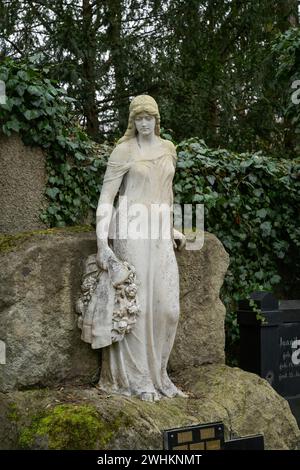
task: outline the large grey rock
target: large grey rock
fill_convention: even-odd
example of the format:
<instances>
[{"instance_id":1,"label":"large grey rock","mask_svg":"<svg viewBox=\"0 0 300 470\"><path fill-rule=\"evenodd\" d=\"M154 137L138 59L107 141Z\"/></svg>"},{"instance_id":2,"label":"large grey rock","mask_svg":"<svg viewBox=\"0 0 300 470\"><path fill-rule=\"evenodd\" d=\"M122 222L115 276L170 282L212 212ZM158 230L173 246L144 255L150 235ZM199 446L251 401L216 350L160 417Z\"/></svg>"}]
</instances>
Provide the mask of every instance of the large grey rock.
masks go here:
<instances>
[{"instance_id":1,"label":"large grey rock","mask_svg":"<svg viewBox=\"0 0 300 470\"><path fill-rule=\"evenodd\" d=\"M45 224L40 220L39 216L42 210L48 204L44 195L46 185L46 159L41 149L37 147L33 148L24 145L19 135L15 134L10 137L4 136L0 132L0 233L11 233L42 228L45 228Z\"/></svg>"},{"instance_id":2,"label":"large grey rock","mask_svg":"<svg viewBox=\"0 0 300 470\"><path fill-rule=\"evenodd\" d=\"M38 390L0 394L0 449L17 449L21 447L39 449L162 449L162 430L177 427L222 420L225 426L226 438L259 433L264 433L266 449L300 449L300 433L295 420L289 409L288 403L275 392L266 381L254 375L222 365L190 367L177 379L179 385L185 384L185 388L191 391L190 398L164 399L157 403L148 403L135 398L100 395L96 388L66 388L58 390Z\"/></svg>"},{"instance_id":3,"label":"large grey rock","mask_svg":"<svg viewBox=\"0 0 300 470\"><path fill-rule=\"evenodd\" d=\"M199 365L209 363L224 363L225 333L224 326L225 308L219 297L220 290L229 264L229 256L220 241L212 234L205 232L203 248L199 251L184 251L177 253L177 259L180 275L180 319L174 347L171 356L169 366L174 370L180 370L190 365Z\"/></svg>"},{"instance_id":4,"label":"large grey rock","mask_svg":"<svg viewBox=\"0 0 300 470\"><path fill-rule=\"evenodd\" d=\"M266 449L291 449L300 448L300 432L296 421L291 412L288 402L273 389L267 381L254 374L246 372L237 368L233 368L223 365L210 365L205 367L191 368L180 371L177 376L177 380L181 383L183 387L191 392L194 396L206 402L207 398L216 408L220 407L226 411L232 436L236 437L259 433L264 434Z\"/></svg>"},{"instance_id":5,"label":"large grey rock","mask_svg":"<svg viewBox=\"0 0 300 470\"><path fill-rule=\"evenodd\" d=\"M84 261L89 254L97 252L95 234L86 232L82 233L50 230L48 235L34 234L30 237L19 240L19 244L13 251L1 254L0 293L0 340L5 342L7 350L7 365L0 365L0 390L4 391L39 385L43 386L61 382L67 379L76 378L86 382L95 377L98 369L98 354L80 340L80 331L77 327L77 316L74 311L75 301L79 294ZM221 244L212 234L206 234L204 246L201 251L187 251L177 254L181 281L181 317L170 366L173 371L189 365L197 365L208 362L215 363L224 362L224 321L225 309L219 298L219 291L228 263L228 256Z\"/></svg>"},{"instance_id":6,"label":"large grey rock","mask_svg":"<svg viewBox=\"0 0 300 470\"><path fill-rule=\"evenodd\" d=\"M6 364L0 366L0 390L6 391L15 388L21 388L39 385L44 386L74 378L86 382L92 379L99 370L98 352L92 351L89 345L81 341L80 332L77 327L77 316L74 311L74 304L80 289L83 260L95 250L94 233L71 233L63 232L46 235L33 235L13 251L1 254L0 289L0 339L5 342L7 351Z\"/></svg>"},{"instance_id":7,"label":"large grey rock","mask_svg":"<svg viewBox=\"0 0 300 470\"><path fill-rule=\"evenodd\" d=\"M38 385L43 386L55 384L75 378L84 382L92 381L99 370L98 361L98 352L91 350L90 345L83 343L80 338L80 331L77 326L77 316L74 310L75 301L79 294L84 261L89 254L96 252L96 241L94 233L50 230L48 234L33 234L22 242L22 236L13 251L2 253L0 279L0 339L6 343L7 353L7 365L0 365L0 390L5 391ZM225 309L219 299L219 292L228 263L228 256L220 242L212 234L205 234L204 248L199 252L185 251L177 255L180 273L181 291L181 317L170 365L171 370L175 371L184 367L206 363L218 363L224 361L224 319Z\"/></svg>"}]
</instances>

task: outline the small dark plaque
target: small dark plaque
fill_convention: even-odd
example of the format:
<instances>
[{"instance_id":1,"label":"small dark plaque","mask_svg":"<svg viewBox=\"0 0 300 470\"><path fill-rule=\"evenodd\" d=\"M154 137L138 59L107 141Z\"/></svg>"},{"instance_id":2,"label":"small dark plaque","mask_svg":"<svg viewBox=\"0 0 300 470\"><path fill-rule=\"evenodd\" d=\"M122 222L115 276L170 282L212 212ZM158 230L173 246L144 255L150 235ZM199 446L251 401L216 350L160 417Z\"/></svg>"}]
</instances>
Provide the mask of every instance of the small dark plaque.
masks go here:
<instances>
[{"instance_id":1,"label":"small dark plaque","mask_svg":"<svg viewBox=\"0 0 300 470\"><path fill-rule=\"evenodd\" d=\"M163 442L165 450L219 450L224 449L224 426L222 422L216 422L200 425L191 426L180 428L175 428L163 431Z\"/></svg>"}]
</instances>

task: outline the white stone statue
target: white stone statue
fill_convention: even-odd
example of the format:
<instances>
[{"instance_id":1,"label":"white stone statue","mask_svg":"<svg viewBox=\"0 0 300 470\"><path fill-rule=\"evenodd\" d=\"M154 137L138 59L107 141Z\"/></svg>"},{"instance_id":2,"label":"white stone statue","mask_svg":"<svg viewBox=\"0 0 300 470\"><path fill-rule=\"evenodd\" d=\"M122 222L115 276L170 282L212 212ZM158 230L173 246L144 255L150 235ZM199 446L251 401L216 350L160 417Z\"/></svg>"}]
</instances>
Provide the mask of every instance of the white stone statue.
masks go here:
<instances>
[{"instance_id":1,"label":"white stone statue","mask_svg":"<svg viewBox=\"0 0 300 470\"><path fill-rule=\"evenodd\" d=\"M163 397L186 396L171 381L167 373L167 364L174 341L179 315L179 277L174 248L182 249L185 244L185 236L173 228L172 214L173 194L172 185L177 157L174 144L160 137L160 117L157 104L153 98L147 95L141 95L134 98L130 104L128 128L109 157L97 211L97 235L98 255L90 257L86 274L85 296L79 301L78 312L82 314L79 325L82 329L82 339L91 343L94 348L103 347L102 364L99 388L105 392L139 397L143 400L156 401ZM113 208L114 199L118 199L116 217ZM118 191L121 198L116 198Z\"/></svg>"}]
</instances>

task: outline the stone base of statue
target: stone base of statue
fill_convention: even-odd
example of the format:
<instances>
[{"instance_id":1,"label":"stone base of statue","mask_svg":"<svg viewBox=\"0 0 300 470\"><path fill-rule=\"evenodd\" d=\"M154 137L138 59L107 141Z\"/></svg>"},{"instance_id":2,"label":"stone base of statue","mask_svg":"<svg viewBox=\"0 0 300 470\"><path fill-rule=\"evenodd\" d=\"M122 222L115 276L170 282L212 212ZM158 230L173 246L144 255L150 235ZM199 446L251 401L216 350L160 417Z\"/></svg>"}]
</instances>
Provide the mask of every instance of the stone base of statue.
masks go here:
<instances>
[{"instance_id":1,"label":"stone base of statue","mask_svg":"<svg viewBox=\"0 0 300 470\"><path fill-rule=\"evenodd\" d=\"M162 449L162 430L179 427L220 421L224 423L226 439L260 433L264 435L266 449L288 450L300 448L300 432L286 400L279 396L265 380L236 368L213 364L206 366L192 367L175 377L174 381L189 391L189 398L167 398L155 403L148 403L136 398L130 398L119 395L104 395L95 388L73 387L64 387L53 389L17 391L2 395L0 402L0 449L103 449L131 450L136 449ZM80 420L80 427L72 425Z\"/></svg>"}]
</instances>

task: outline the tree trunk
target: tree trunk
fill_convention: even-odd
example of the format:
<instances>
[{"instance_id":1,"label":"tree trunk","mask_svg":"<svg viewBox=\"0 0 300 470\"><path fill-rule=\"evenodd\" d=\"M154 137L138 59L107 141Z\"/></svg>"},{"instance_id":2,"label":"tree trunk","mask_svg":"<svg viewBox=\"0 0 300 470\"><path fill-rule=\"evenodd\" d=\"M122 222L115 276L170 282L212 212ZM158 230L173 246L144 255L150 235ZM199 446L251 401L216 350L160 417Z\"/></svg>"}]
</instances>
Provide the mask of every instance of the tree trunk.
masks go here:
<instances>
[{"instance_id":1,"label":"tree trunk","mask_svg":"<svg viewBox=\"0 0 300 470\"><path fill-rule=\"evenodd\" d=\"M96 101L96 75L95 71L96 61L96 33L93 22L93 12L90 0L83 0L82 5L82 13L83 35L82 47L84 47L84 54L82 70L83 74L83 110L86 121L86 127L88 135L95 141L99 141L99 126L98 113Z\"/></svg>"},{"instance_id":2,"label":"tree trunk","mask_svg":"<svg viewBox=\"0 0 300 470\"><path fill-rule=\"evenodd\" d=\"M122 37L122 24L121 22L122 18L123 4L122 0L105 0L104 5L105 5L104 9L106 17L107 29L107 42L110 47L110 53L111 61L114 71L115 82L114 103L116 103L119 124L119 128L122 132L126 131L128 118L128 105L129 103L128 98L123 98L126 93L126 85L125 81L127 66Z\"/></svg>"},{"instance_id":3,"label":"tree trunk","mask_svg":"<svg viewBox=\"0 0 300 470\"><path fill-rule=\"evenodd\" d=\"M210 72L210 88L208 100L207 105L207 128L206 137L209 145L213 147L218 145L218 138L217 133L219 122L216 87L218 76L217 78L218 71L216 65L215 54L218 54L220 51L216 50L215 33L215 0L209 0L207 8L207 14L209 21L208 29L209 33L209 39L211 51L209 68Z\"/></svg>"},{"instance_id":4,"label":"tree trunk","mask_svg":"<svg viewBox=\"0 0 300 470\"><path fill-rule=\"evenodd\" d=\"M281 31L283 32L292 27L299 27L299 13L298 8L299 4L298 0L279 0L277 5L278 17L278 24Z\"/></svg>"},{"instance_id":5,"label":"tree trunk","mask_svg":"<svg viewBox=\"0 0 300 470\"><path fill-rule=\"evenodd\" d=\"M278 25L281 32L283 33L290 28L295 27L299 27L299 21L298 0L280 0L278 3ZM284 137L283 141L284 149L286 155L294 155L296 152L296 147L298 143L297 135L295 133L295 127L292 123L289 117L285 116L283 125L284 131L283 135Z\"/></svg>"}]
</instances>

